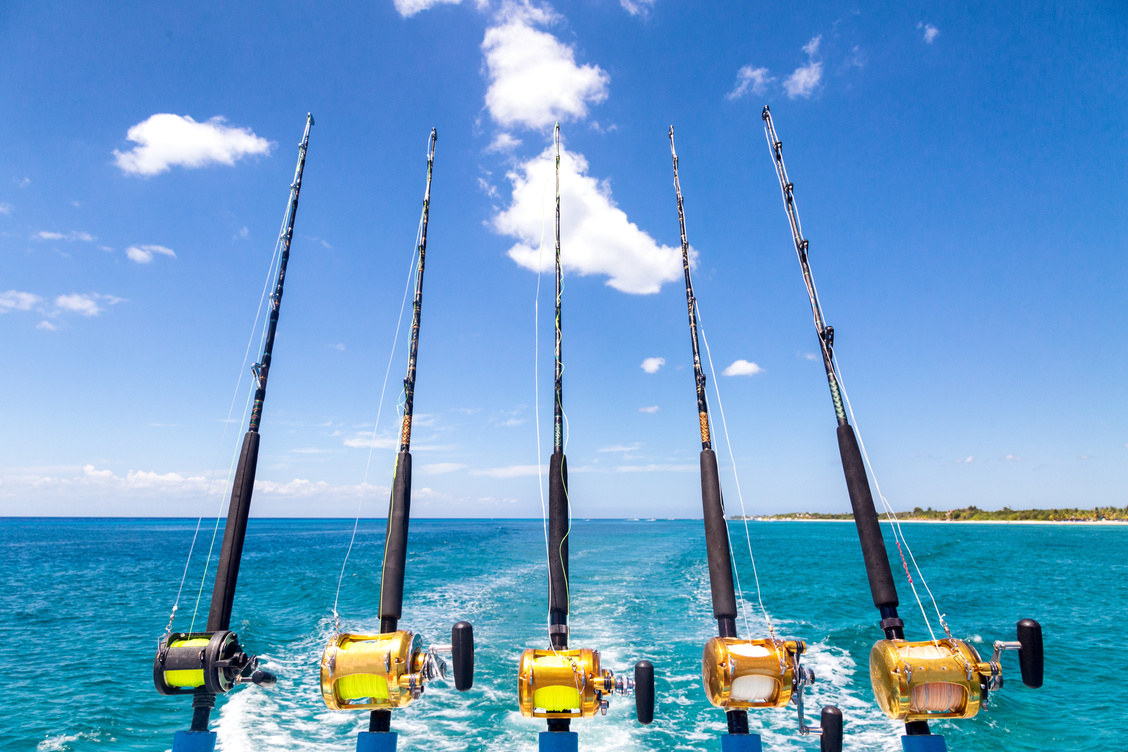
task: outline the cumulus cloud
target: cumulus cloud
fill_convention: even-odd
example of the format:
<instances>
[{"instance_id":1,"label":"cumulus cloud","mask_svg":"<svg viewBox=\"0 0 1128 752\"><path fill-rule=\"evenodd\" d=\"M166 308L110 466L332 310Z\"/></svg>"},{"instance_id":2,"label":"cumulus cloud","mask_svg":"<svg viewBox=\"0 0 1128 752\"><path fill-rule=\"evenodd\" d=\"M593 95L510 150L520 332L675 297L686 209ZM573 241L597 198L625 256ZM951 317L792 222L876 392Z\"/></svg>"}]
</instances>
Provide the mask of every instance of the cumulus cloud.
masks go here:
<instances>
[{"instance_id":1,"label":"cumulus cloud","mask_svg":"<svg viewBox=\"0 0 1128 752\"><path fill-rule=\"evenodd\" d=\"M652 374L657 372L666 362L664 358L660 357L647 357L641 364L641 368L647 373Z\"/></svg>"},{"instance_id":2,"label":"cumulus cloud","mask_svg":"<svg viewBox=\"0 0 1128 752\"><path fill-rule=\"evenodd\" d=\"M344 445L353 448L370 448L383 449L398 448L398 438L374 438L371 434L365 433L359 433L351 437L343 440Z\"/></svg>"},{"instance_id":3,"label":"cumulus cloud","mask_svg":"<svg viewBox=\"0 0 1128 752\"><path fill-rule=\"evenodd\" d=\"M256 135L248 128L237 128L224 125L224 118L216 116L201 124L190 117L166 113L157 113L130 128L126 138L138 145L127 152L114 151L116 165L127 174L149 177L167 171L173 166L197 168L213 164L233 165L237 160L250 155L269 154L271 143Z\"/></svg>"},{"instance_id":4,"label":"cumulus cloud","mask_svg":"<svg viewBox=\"0 0 1128 752\"><path fill-rule=\"evenodd\" d=\"M758 364L742 359L738 359L723 370L722 375L729 376L751 376L762 372L763 370Z\"/></svg>"},{"instance_id":5,"label":"cumulus cloud","mask_svg":"<svg viewBox=\"0 0 1128 752\"><path fill-rule=\"evenodd\" d=\"M394 6L401 16L405 17L410 17L422 11L440 4L460 4L462 0L394 0Z\"/></svg>"},{"instance_id":6,"label":"cumulus cloud","mask_svg":"<svg viewBox=\"0 0 1128 752\"><path fill-rule=\"evenodd\" d=\"M782 83L790 99L802 97L809 98L818 86L821 80L823 68L822 62L816 59L822 37L818 35L810 40L802 49L808 56L808 64L798 68Z\"/></svg>"},{"instance_id":7,"label":"cumulus cloud","mask_svg":"<svg viewBox=\"0 0 1128 752\"><path fill-rule=\"evenodd\" d=\"M172 258L177 258L174 251L166 247L158 245L141 245L139 246L131 246L126 249L126 254L129 259L140 264L147 264L151 262L155 254L168 256Z\"/></svg>"},{"instance_id":8,"label":"cumulus cloud","mask_svg":"<svg viewBox=\"0 0 1128 752\"><path fill-rule=\"evenodd\" d=\"M96 240L96 237L87 232L81 231L72 231L68 233L64 233L47 231L40 231L32 236L33 239L44 240L59 240L92 242Z\"/></svg>"},{"instance_id":9,"label":"cumulus cloud","mask_svg":"<svg viewBox=\"0 0 1128 752\"><path fill-rule=\"evenodd\" d=\"M639 412L644 413L652 414L658 412L660 408L657 404L652 406L647 406L638 408Z\"/></svg>"},{"instance_id":10,"label":"cumulus cloud","mask_svg":"<svg viewBox=\"0 0 1128 752\"><path fill-rule=\"evenodd\" d=\"M28 311L42 302L42 298L34 294L15 290L0 293L0 314L6 313L12 311Z\"/></svg>"},{"instance_id":11,"label":"cumulus cloud","mask_svg":"<svg viewBox=\"0 0 1128 752\"><path fill-rule=\"evenodd\" d=\"M36 324L36 328L47 331L58 331L59 327L50 321L45 319Z\"/></svg>"},{"instance_id":12,"label":"cumulus cloud","mask_svg":"<svg viewBox=\"0 0 1128 752\"><path fill-rule=\"evenodd\" d=\"M510 478L530 476L535 476L548 471L548 465L513 465L505 467L484 469L471 470L471 475L499 478Z\"/></svg>"},{"instance_id":13,"label":"cumulus cloud","mask_svg":"<svg viewBox=\"0 0 1128 752\"><path fill-rule=\"evenodd\" d=\"M521 139L516 138L507 132L502 132L497 134L491 143L485 150L486 153L502 153L511 151L519 146L523 143Z\"/></svg>"},{"instance_id":14,"label":"cumulus cloud","mask_svg":"<svg viewBox=\"0 0 1128 752\"><path fill-rule=\"evenodd\" d=\"M422 465L420 469L424 475L438 475L458 471L466 468L466 465L457 463L435 463Z\"/></svg>"},{"instance_id":15,"label":"cumulus cloud","mask_svg":"<svg viewBox=\"0 0 1128 752\"><path fill-rule=\"evenodd\" d=\"M940 33L939 29L930 23L919 22L916 27L922 31L924 41L928 44L932 44L936 38Z\"/></svg>"},{"instance_id":16,"label":"cumulus cloud","mask_svg":"<svg viewBox=\"0 0 1128 752\"><path fill-rule=\"evenodd\" d=\"M55 300L55 305L59 311L76 313L88 317L98 316L104 309L100 304L114 305L124 300L114 296L95 293L82 294L74 293L74 294L58 296Z\"/></svg>"},{"instance_id":17,"label":"cumulus cloud","mask_svg":"<svg viewBox=\"0 0 1128 752\"><path fill-rule=\"evenodd\" d=\"M682 273L680 248L660 245L647 233L638 228L613 201L609 185L588 175L588 164L582 155L562 150L560 167L562 264L565 270L585 275L598 274L609 276L607 284L620 291L636 294L657 293L663 283L678 279ZM546 186L554 182L554 151L550 146L542 154L516 166L507 176L513 185L512 204L493 219L493 226L501 234L520 240L507 254L521 266L536 272L550 271L554 264L553 251L540 252L538 248L544 229L542 218L546 216Z\"/></svg>"},{"instance_id":18,"label":"cumulus cloud","mask_svg":"<svg viewBox=\"0 0 1128 752\"><path fill-rule=\"evenodd\" d=\"M738 99L749 93L759 96L766 93L768 84L776 80L769 75L768 69L763 67L753 69L751 65L746 65L739 69L734 87L725 97L732 101Z\"/></svg>"},{"instance_id":19,"label":"cumulus cloud","mask_svg":"<svg viewBox=\"0 0 1128 752\"><path fill-rule=\"evenodd\" d=\"M522 126L540 130L559 120L585 118L589 104L598 104L607 98L609 75L596 65L576 65L574 48L561 42L553 35L538 28L557 19L550 9L534 7L528 3L506 2L498 13L495 25L488 28L481 46L485 59L485 68L490 83L485 98L485 104L492 118L504 127Z\"/></svg>"},{"instance_id":20,"label":"cumulus cloud","mask_svg":"<svg viewBox=\"0 0 1128 752\"><path fill-rule=\"evenodd\" d=\"M10 214L13 208L12 204L4 203L0 203L0 214L6 215Z\"/></svg>"},{"instance_id":21,"label":"cumulus cloud","mask_svg":"<svg viewBox=\"0 0 1128 752\"><path fill-rule=\"evenodd\" d=\"M616 472L642 473L657 472L687 472L699 470L699 465L685 464L650 464L648 465L630 465L620 466L616 468Z\"/></svg>"},{"instance_id":22,"label":"cumulus cloud","mask_svg":"<svg viewBox=\"0 0 1128 752\"><path fill-rule=\"evenodd\" d=\"M620 0L620 5L633 16L642 15L646 15L656 2L656 0Z\"/></svg>"}]
</instances>

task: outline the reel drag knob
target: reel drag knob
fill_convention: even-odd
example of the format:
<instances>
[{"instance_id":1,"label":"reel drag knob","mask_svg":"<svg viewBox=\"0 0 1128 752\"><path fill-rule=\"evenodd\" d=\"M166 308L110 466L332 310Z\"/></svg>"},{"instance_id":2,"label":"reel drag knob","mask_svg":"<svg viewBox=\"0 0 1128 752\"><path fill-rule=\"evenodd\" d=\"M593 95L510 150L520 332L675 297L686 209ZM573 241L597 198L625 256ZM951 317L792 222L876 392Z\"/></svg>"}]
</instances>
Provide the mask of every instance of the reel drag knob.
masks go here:
<instances>
[{"instance_id":1,"label":"reel drag knob","mask_svg":"<svg viewBox=\"0 0 1128 752\"><path fill-rule=\"evenodd\" d=\"M834 706L830 705L822 707L820 723L821 732L820 745L820 752L841 752L843 745L843 718L841 710Z\"/></svg>"},{"instance_id":2,"label":"reel drag knob","mask_svg":"<svg viewBox=\"0 0 1128 752\"><path fill-rule=\"evenodd\" d=\"M1024 684L1031 688L1040 688L1043 683L1043 670L1044 664L1042 630L1039 623L1032 619L1023 619L1017 623L1017 639L1021 646L1019 650L1019 660L1022 679Z\"/></svg>"},{"instance_id":3,"label":"reel drag knob","mask_svg":"<svg viewBox=\"0 0 1128 752\"><path fill-rule=\"evenodd\" d=\"M474 649L473 628L469 622L462 621L453 625L451 636L452 664L455 686L458 691L467 691L473 686L474 659Z\"/></svg>"},{"instance_id":4,"label":"reel drag knob","mask_svg":"<svg viewBox=\"0 0 1128 752\"><path fill-rule=\"evenodd\" d=\"M649 724L653 721L655 701L654 674L653 664L647 660L640 660L634 665L634 690L636 705L636 718L642 724Z\"/></svg>"}]
</instances>

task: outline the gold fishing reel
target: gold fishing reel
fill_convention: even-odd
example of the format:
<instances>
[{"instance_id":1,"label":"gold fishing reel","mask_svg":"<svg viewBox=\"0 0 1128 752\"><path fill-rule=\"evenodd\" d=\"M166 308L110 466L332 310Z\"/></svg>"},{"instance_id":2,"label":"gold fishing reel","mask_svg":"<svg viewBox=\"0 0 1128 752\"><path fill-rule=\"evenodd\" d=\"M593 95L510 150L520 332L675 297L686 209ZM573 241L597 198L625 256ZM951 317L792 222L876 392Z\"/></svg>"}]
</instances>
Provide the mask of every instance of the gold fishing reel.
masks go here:
<instances>
[{"instance_id":1,"label":"gold fishing reel","mask_svg":"<svg viewBox=\"0 0 1128 752\"><path fill-rule=\"evenodd\" d=\"M800 735L822 734L822 750L842 750L842 715L836 706L827 706L822 709L820 727L810 727L805 722L803 692L815 679L813 671L801 665L800 657L806 650L806 642L799 640L762 639L742 639L734 637L714 637L705 644L703 655L703 681L709 701L715 706L729 711L756 708L782 708L793 702L797 710Z\"/></svg>"},{"instance_id":2,"label":"gold fishing reel","mask_svg":"<svg viewBox=\"0 0 1128 752\"><path fill-rule=\"evenodd\" d=\"M987 703L989 692L1003 687L1001 653L1007 650L1018 650L1023 683L1035 689L1042 685L1043 657L1041 628L1035 620L1025 619L1018 623L1018 641L996 641L991 659L985 662L970 643L952 638L934 641L912 642L901 640L884 640L875 644L870 653L870 675L876 701L889 718L905 722L974 717Z\"/></svg>"},{"instance_id":3,"label":"gold fishing reel","mask_svg":"<svg viewBox=\"0 0 1128 752\"><path fill-rule=\"evenodd\" d=\"M605 715L609 706L608 697L635 695L638 720L646 725L653 719L653 665L648 661L639 661L635 667L634 676L616 676L613 671L601 666L599 650L585 649L526 649L519 660L518 681L518 695L520 711L524 717L552 719L587 718L600 713Z\"/></svg>"},{"instance_id":4,"label":"gold fishing reel","mask_svg":"<svg viewBox=\"0 0 1128 752\"><path fill-rule=\"evenodd\" d=\"M373 635L355 634L334 634L324 652L320 669L321 692L327 707L336 710L387 710L405 707L422 694L428 681L446 679L447 666L440 653L451 652L456 689L463 692L471 687L473 671L473 640L471 624L461 621L452 628L452 643L448 646L433 646L425 652L420 636L405 630Z\"/></svg>"},{"instance_id":5,"label":"gold fishing reel","mask_svg":"<svg viewBox=\"0 0 1128 752\"><path fill-rule=\"evenodd\" d=\"M247 655L242 649L234 632L222 630L214 632L166 633L160 640L153 668L154 683L158 692L165 695L194 694L201 689L213 695L222 694L242 683L270 686L275 683L275 675L257 669L257 657Z\"/></svg>"}]
</instances>

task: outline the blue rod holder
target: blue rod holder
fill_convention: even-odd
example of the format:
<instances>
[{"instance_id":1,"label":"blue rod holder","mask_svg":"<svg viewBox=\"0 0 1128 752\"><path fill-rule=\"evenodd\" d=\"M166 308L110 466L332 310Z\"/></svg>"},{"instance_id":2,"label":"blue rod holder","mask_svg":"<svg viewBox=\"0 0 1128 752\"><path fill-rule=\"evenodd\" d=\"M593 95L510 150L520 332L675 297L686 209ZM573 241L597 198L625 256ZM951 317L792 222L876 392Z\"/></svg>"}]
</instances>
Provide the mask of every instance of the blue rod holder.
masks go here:
<instances>
[{"instance_id":1,"label":"blue rod holder","mask_svg":"<svg viewBox=\"0 0 1128 752\"><path fill-rule=\"evenodd\" d=\"M721 748L722 752L762 752L762 744L760 735L756 734L724 734L721 739Z\"/></svg>"},{"instance_id":2,"label":"blue rod holder","mask_svg":"<svg viewBox=\"0 0 1128 752\"><path fill-rule=\"evenodd\" d=\"M903 752L947 752L946 743L943 736L930 734L930 735L909 736L905 735L901 737L902 742Z\"/></svg>"},{"instance_id":3,"label":"blue rod holder","mask_svg":"<svg viewBox=\"0 0 1128 752\"><path fill-rule=\"evenodd\" d=\"M578 748L578 733L569 731L551 732L546 731L539 734L539 752L577 752Z\"/></svg>"},{"instance_id":4,"label":"blue rod holder","mask_svg":"<svg viewBox=\"0 0 1128 752\"><path fill-rule=\"evenodd\" d=\"M398 734L394 732L360 732L358 735L356 748L357 752L396 752Z\"/></svg>"},{"instance_id":5,"label":"blue rod holder","mask_svg":"<svg viewBox=\"0 0 1128 752\"><path fill-rule=\"evenodd\" d=\"M217 736L215 732L176 731L174 735L172 748L172 752L214 752Z\"/></svg>"}]
</instances>

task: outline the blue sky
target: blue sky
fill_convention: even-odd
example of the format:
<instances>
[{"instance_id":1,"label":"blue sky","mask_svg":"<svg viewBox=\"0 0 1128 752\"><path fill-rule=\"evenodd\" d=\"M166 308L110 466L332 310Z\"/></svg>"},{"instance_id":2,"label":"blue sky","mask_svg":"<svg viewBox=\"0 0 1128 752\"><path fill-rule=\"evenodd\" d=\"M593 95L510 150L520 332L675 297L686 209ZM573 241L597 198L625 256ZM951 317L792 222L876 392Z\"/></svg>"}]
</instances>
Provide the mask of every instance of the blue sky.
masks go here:
<instances>
[{"instance_id":1,"label":"blue sky","mask_svg":"<svg viewBox=\"0 0 1128 752\"><path fill-rule=\"evenodd\" d=\"M810 315L759 114L772 105L843 374L882 487L895 508L1124 505L1128 447L1124 392L1128 131L1127 10L1120 4L989 6L580 0L571 3L374 0L357 3L135 4L5 3L0 9L0 167L1 514L193 515L219 509L227 464L246 423L224 425L284 207L306 111L316 115L265 411L255 514L282 515L384 515L398 422L393 411L407 356L401 336L380 424L372 431L421 208L427 133L439 129L416 399L414 513L423 516L539 516L534 389L534 302L541 226L551 259L550 128L559 118L564 141L565 391L574 513L578 516L691 517L700 515L695 404L666 127L675 124L697 289L748 512L847 510L830 405ZM551 276L542 277L539 362L542 463L551 447ZM738 508L727 448L720 446L730 510ZM744 360L744 375L719 375Z\"/></svg>"}]
</instances>

